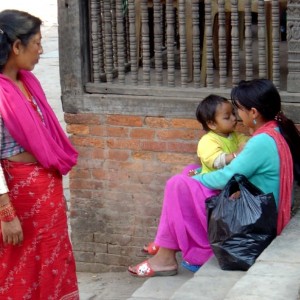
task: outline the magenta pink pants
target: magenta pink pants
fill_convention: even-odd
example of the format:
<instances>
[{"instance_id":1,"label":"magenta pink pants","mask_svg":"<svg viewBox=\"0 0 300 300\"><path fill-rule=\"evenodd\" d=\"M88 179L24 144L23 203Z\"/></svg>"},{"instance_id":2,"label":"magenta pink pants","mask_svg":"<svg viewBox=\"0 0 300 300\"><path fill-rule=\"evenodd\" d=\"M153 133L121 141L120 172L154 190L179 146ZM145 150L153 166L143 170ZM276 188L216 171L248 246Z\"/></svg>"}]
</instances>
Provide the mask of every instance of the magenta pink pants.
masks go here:
<instances>
[{"instance_id":1,"label":"magenta pink pants","mask_svg":"<svg viewBox=\"0 0 300 300\"><path fill-rule=\"evenodd\" d=\"M192 264L203 265L213 254L208 240L207 231L207 218L205 204L205 199L216 194L220 191L215 191L207 188L198 181L186 175L189 170L200 167L196 165L189 165L184 169L182 173L174 176L169 179L166 184L163 203L162 211L157 233L155 243L161 247L181 251L183 259Z\"/></svg>"}]
</instances>

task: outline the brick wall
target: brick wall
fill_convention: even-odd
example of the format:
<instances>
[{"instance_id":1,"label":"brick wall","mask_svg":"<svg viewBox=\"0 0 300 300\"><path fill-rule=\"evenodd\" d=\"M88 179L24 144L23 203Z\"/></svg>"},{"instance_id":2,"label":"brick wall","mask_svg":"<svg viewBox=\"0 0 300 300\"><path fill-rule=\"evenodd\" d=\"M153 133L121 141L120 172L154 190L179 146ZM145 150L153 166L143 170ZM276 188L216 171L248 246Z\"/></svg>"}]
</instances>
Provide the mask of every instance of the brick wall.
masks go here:
<instances>
[{"instance_id":1,"label":"brick wall","mask_svg":"<svg viewBox=\"0 0 300 300\"><path fill-rule=\"evenodd\" d=\"M70 210L73 246L79 271L103 272L124 270L130 264L140 260L142 246L154 238L160 214L165 182L170 176L179 172L185 165L198 162L196 154L197 142L204 132L198 122L194 119L171 118L124 115L104 115L87 113L89 114L66 114L67 131L71 134L71 140L79 152L79 160L77 165L70 174L71 206Z\"/></svg>"}]
</instances>

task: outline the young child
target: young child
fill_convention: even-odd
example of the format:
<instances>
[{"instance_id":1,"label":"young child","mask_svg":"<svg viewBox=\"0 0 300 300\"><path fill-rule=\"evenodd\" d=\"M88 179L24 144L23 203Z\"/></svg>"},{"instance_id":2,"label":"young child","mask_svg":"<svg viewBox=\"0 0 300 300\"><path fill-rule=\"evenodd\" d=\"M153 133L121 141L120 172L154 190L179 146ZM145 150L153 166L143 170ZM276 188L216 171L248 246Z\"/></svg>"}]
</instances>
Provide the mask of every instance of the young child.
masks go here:
<instances>
[{"instance_id":1,"label":"young child","mask_svg":"<svg viewBox=\"0 0 300 300\"><path fill-rule=\"evenodd\" d=\"M191 176L200 173L204 174L221 168L230 163L242 149L249 137L241 133L236 132L235 130L237 123L237 119L232 104L225 98L217 95L211 94L201 101L198 106L196 112L196 119L202 124L203 128L207 133L198 141L197 154L200 160L201 168L196 170L191 170L189 174Z\"/></svg>"}]
</instances>

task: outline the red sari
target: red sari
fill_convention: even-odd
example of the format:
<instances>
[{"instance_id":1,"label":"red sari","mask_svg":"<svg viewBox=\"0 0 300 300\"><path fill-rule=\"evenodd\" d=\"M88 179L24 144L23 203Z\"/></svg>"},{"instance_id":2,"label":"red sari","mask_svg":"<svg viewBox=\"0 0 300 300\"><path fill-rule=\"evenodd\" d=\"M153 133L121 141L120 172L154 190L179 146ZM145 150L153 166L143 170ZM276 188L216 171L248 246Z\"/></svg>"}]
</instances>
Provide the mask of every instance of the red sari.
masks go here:
<instances>
[{"instance_id":1,"label":"red sari","mask_svg":"<svg viewBox=\"0 0 300 300\"><path fill-rule=\"evenodd\" d=\"M3 245L1 229L0 233L0 299L63 300L78 300L79 297L74 259L67 226L66 205L63 197L62 176L56 171L51 171L42 167L39 163L19 163L3 160L2 165L8 185L10 198L22 225L24 240L21 246Z\"/></svg>"}]
</instances>

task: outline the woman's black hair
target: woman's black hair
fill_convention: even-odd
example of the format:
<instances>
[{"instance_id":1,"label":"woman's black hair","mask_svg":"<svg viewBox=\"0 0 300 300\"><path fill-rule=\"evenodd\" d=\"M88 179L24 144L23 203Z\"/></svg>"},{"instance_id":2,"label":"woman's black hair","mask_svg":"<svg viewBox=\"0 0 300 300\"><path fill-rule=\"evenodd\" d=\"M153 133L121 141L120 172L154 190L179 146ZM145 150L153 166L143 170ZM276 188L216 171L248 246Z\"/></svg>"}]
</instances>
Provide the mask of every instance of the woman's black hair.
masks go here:
<instances>
[{"instance_id":1,"label":"woman's black hair","mask_svg":"<svg viewBox=\"0 0 300 300\"><path fill-rule=\"evenodd\" d=\"M215 121L215 117L217 106L223 103L229 101L225 98L217 95L211 94L210 95L203 99L199 104L196 110L196 117L198 121L202 124L203 128L206 132L210 130L207 124L207 123L211 121L213 122Z\"/></svg>"},{"instance_id":2,"label":"woman's black hair","mask_svg":"<svg viewBox=\"0 0 300 300\"><path fill-rule=\"evenodd\" d=\"M294 177L300 186L300 134L293 121L285 116L281 110L281 98L277 89L271 80L263 79L255 79L250 81L241 81L237 86L232 89L231 98L234 106L238 108L244 108L248 110L252 108L256 108L264 119L266 121L276 120L281 133L288 144L293 158L294 168Z\"/></svg>"},{"instance_id":3,"label":"woman's black hair","mask_svg":"<svg viewBox=\"0 0 300 300\"><path fill-rule=\"evenodd\" d=\"M3 68L7 61L12 48L14 42L19 39L24 46L28 46L27 45L31 37L39 32L42 21L38 18L29 14L29 13L17 10L5 10L0 13L0 72L2 72Z\"/></svg>"}]
</instances>

